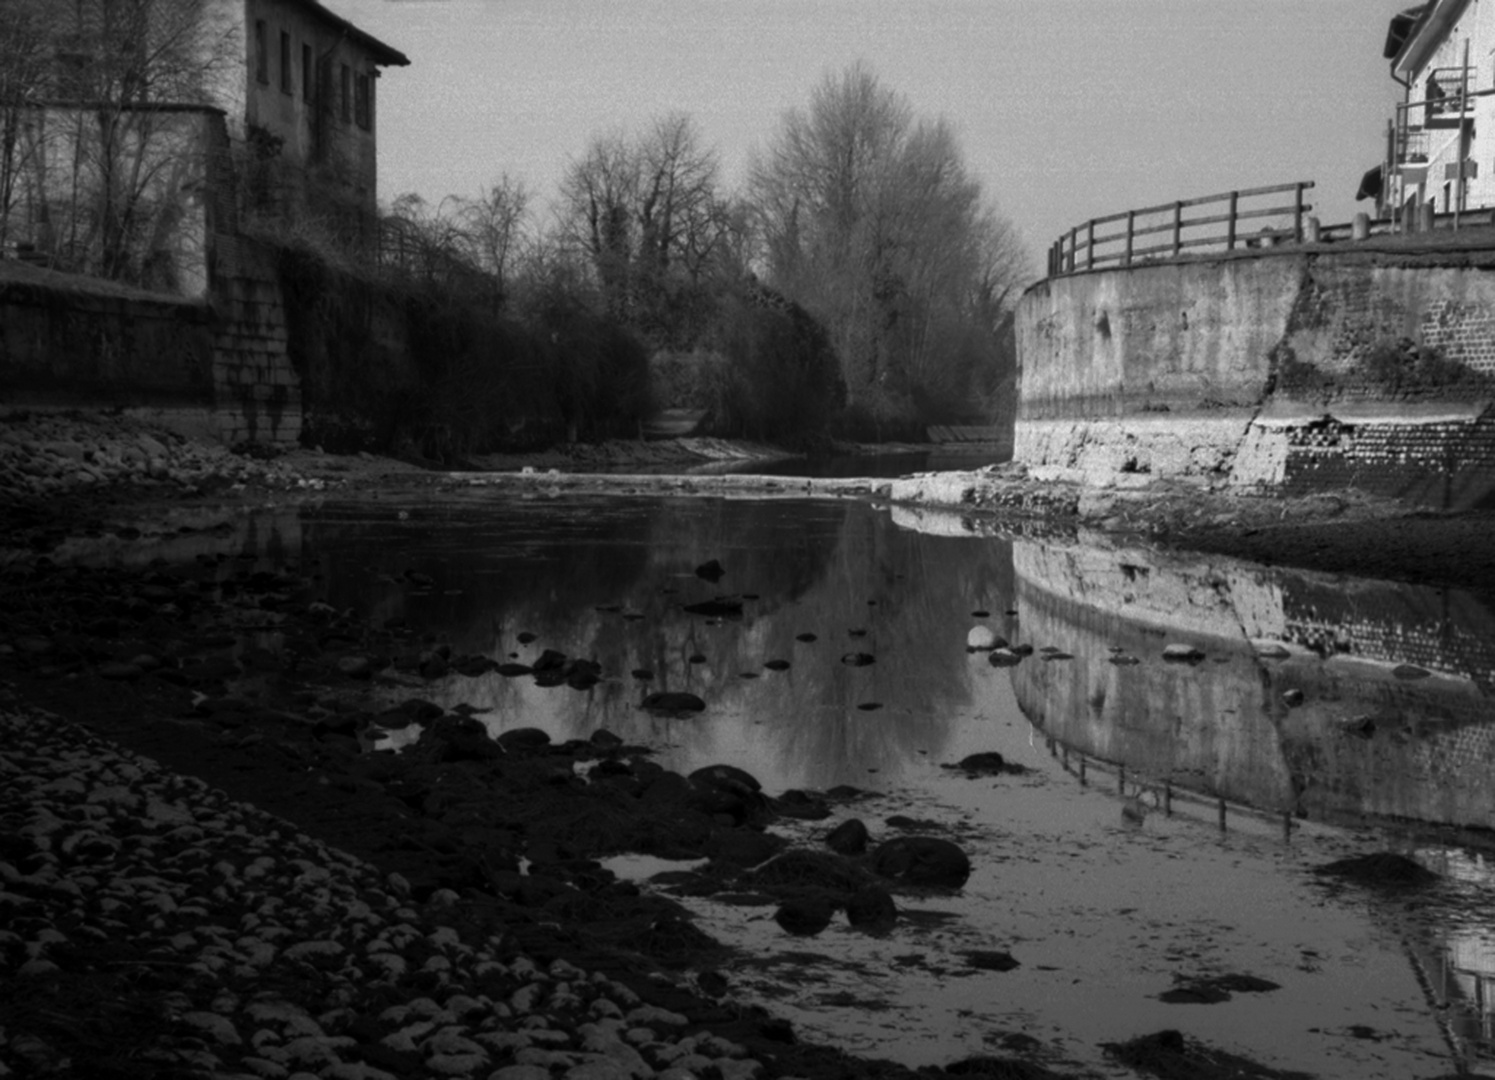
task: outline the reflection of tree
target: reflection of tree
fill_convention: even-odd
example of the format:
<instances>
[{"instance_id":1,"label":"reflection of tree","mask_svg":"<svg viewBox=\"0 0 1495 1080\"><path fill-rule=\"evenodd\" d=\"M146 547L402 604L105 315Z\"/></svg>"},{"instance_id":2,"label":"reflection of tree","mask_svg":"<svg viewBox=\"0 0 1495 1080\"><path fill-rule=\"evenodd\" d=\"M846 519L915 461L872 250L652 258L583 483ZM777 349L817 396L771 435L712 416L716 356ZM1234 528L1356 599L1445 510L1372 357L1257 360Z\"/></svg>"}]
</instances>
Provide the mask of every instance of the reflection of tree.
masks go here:
<instances>
[{"instance_id":1,"label":"reflection of tree","mask_svg":"<svg viewBox=\"0 0 1495 1080\"><path fill-rule=\"evenodd\" d=\"M558 738L585 737L601 726L637 743L683 745L688 757L723 757L813 786L856 781L870 767L892 772L918 749L938 753L952 716L969 701L965 637L973 607L1002 610L1011 594L1010 554L1006 544L922 536L895 529L885 515L860 504L681 500L650 503L561 503L456 513L447 520L416 510L412 522L341 526L314 520L306 525L312 546L335 545L328 590L334 605L367 607L367 596L383 593L375 618L401 615L463 651L529 660L546 647L599 662L608 679L588 691L537 687L530 678L454 677L420 691L448 708L460 702L494 710L487 717L497 726L539 725ZM644 690L629 674L637 667L654 671L648 689L690 690L709 701L704 718L680 720L653 717L636 707ZM683 605L721 594L751 594L741 619L714 620L688 615ZM436 579L435 595L413 596L401 585L377 582L380 575L399 578L408 568ZM694 576L693 568L709 558L721 559L728 575L715 585ZM841 664L843 653L870 652L877 661L866 668ZM787 671L764 671L766 660L790 660ZM520 629L540 636L526 647L515 641ZM856 709L868 701L885 705L879 712ZM818 635L812 644L795 641L802 631Z\"/></svg>"}]
</instances>

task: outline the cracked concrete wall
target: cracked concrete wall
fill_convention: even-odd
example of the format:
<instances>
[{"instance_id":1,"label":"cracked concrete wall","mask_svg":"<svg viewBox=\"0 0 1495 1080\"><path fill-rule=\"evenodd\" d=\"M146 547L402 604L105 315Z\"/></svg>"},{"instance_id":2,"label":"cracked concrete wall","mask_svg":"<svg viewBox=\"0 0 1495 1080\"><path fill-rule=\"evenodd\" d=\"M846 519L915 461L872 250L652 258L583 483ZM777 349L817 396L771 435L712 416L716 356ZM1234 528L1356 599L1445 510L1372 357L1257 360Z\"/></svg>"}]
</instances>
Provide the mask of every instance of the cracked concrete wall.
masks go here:
<instances>
[{"instance_id":1,"label":"cracked concrete wall","mask_svg":"<svg viewBox=\"0 0 1495 1080\"><path fill-rule=\"evenodd\" d=\"M1342 245L1243 253L1071 275L1039 282L1021 300L1016 325L1021 374L1015 457L1038 476L1104 486L1132 486L1156 479L1187 479L1215 486L1292 489L1349 484L1434 504L1470 506L1495 497L1495 460L1481 430L1433 426L1411 415L1431 402L1457 402L1477 425L1495 396L1495 253L1351 248ZM1338 425L1330 438L1320 430L1327 421Z\"/></svg>"}]
</instances>

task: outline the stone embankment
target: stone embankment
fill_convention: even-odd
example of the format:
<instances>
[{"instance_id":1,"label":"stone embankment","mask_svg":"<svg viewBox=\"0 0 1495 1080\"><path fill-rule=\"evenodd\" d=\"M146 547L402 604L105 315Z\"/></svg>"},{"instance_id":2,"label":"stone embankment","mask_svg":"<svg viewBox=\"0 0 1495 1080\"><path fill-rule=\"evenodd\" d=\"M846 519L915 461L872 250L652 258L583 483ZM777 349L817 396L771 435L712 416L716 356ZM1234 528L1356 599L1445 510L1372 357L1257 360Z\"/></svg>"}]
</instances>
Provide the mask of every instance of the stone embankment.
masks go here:
<instances>
[{"instance_id":1,"label":"stone embankment","mask_svg":"<svg viewBox=\"0 0 1495 1080\"><path fill-rule=\"evenodd\" d=\"M0 420L0 499L35 498L123 484L137 485L167 493L197 494L254 483L279 488L314 489L324 485L322 480L306 477L284 464L198 443L129 417L100 415L25 414Z\"/></svg>"}]
</instances>

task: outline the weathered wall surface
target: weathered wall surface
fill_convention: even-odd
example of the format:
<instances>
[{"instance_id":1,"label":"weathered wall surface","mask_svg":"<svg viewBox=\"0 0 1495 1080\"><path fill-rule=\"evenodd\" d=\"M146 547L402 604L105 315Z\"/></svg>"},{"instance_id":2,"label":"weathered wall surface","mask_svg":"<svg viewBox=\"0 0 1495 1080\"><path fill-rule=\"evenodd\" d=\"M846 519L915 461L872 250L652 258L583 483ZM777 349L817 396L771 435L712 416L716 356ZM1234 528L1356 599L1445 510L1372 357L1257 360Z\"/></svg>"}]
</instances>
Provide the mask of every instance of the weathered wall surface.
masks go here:
<instances>
[{"instance_id":1,"label":"weathered wall surface","mask_svg":"<svg viewBox=\"0 0 1495 1080\"><path fill-rule=\"evenodd\" d=\"M207 414L213 406L213 375L210 358L213 337L212 312L206 304L178 301L120 287L79 287L70 276L9 263L0 279L0 401L26 405L68 405L87 398L91 403L121 407L145 405Z\"/></svg>"},{"instance_id":2,"label":"weathered wall surface","mask_svg":"<svg viewBox=\"0 0 1495 1080\"><path fill-rule=\"evenodd\" d=\"M1045 280L1028 291L1021 303L1016 324L1022 369L1015 456L1039 474L1105 485L1165 477L1302 491L1349 484L1436 505L1476 506L1495 493L1495 420L1485 416L1495 392L1495 257L1320 246L1092 272Z\"/></svg>"},{"instance_id":3,"label":"weathered wall surface","mask_svg":"<svg viewBox=\"0 0 1495 1080\"><path fill-rule=\"evenodd\" d=\"M246 240L220 237L212 250L210 301L182 300L14 263L0 264L0 403L31 406L148 408L180 429L233 445L244 441L289 446L298 442L301 424L300 380L287 355L287 336L282 289L270 253Z\"/></svg>"}]
</instances>

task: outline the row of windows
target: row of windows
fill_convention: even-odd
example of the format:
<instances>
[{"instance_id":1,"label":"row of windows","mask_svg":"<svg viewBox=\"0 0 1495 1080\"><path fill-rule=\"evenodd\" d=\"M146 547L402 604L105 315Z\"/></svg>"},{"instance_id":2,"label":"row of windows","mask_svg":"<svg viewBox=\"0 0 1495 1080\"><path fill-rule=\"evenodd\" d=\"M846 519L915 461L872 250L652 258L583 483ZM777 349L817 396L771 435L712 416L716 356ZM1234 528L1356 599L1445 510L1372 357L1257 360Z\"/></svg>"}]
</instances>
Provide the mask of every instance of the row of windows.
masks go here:
<instances>
[{"instance_id":1,"label":"row of windows","mask_svg":"<svg viewBox=\"0 0 1495 1080\"><path fill-rule=\"evenodd\" d=\"M339 63L336 104L343 122L356 122L362 129L369 130L372 124L372 75L360 72L355 75L348 63ZM313 45L303 42L300 47L300 92L303 100L310 103L320 99L332 103L329 97L332 91L332 64L330 55L314 57ZM279 87L282 92L292 95L296 92L291 33L282 29L279 34ZM255 22L255 73L258 83L269 86L270 80L269 28L263 19Z\"/></svg>"}]
</instances>

